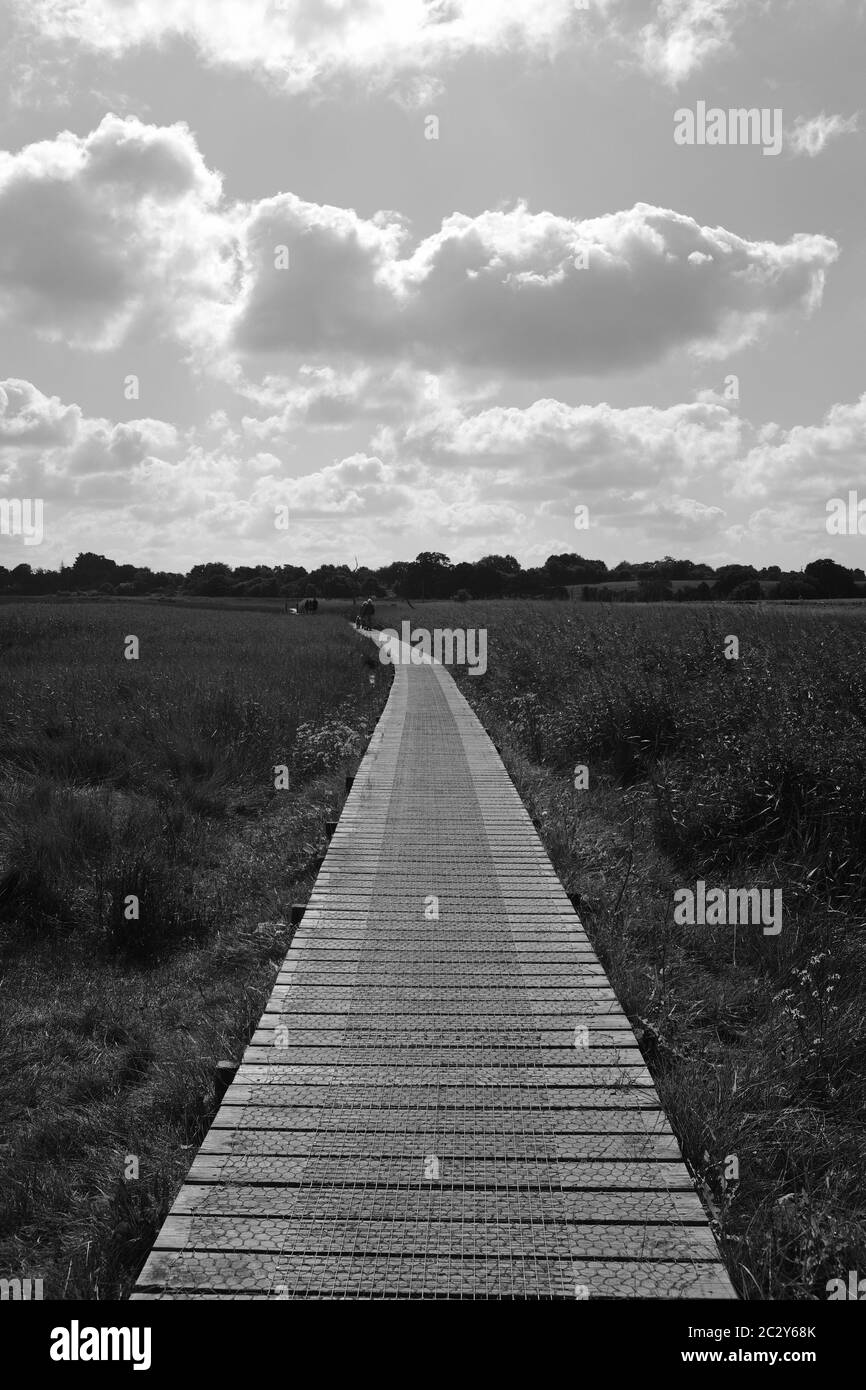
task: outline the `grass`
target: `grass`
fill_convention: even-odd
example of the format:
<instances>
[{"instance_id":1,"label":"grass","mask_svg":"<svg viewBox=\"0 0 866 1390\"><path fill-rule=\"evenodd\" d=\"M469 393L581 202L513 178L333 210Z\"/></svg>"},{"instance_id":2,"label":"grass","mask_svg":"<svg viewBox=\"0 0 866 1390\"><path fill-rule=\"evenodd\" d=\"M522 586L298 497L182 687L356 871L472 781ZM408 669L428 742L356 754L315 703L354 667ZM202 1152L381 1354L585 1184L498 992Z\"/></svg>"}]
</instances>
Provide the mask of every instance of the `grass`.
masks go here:
<instances>
[{"instance_id":1,"label":"grass","mask_svg":"<svg viewBox=\"0 0 866 1390\"><path fill-rule=\"evenodd\" d=\"M863 1133L866 988L866 808L864 616L861 610L723 605L622 607L504 601L493 604L377 604L376 624L487 628L488 672L454 674L498 744L637 1033L666 1110L704 1197L737 1288L746 1299L825 1298L827 1281L866 1266ZM211 1069L221 1056L237 1058L257 1021L290 937L289 902L305 900L350 767L384 702L388 671L349 629L339 604L308 620L214 603L199 606L68 602L3 605L0 621L0 923L4 1124L0 1264L4 1276L44 1278L46 1297L118 1298L127 1292L215 1110ZM783 887L783 931L676 926L673 893L701 878L718 887ZM274 790L274 766L289 764L290 791ZM124 637L140 637L140 660L123 660ZM589 790L574 789L576 765L589 767ZM124 914L130 892L141 900L137 922ZM726 637L739 638L739 660L724 658Z\"/></svg>"},{"instance_id":2,"label":"grass","mask_svg":"<svg viewBox=\"0 0 866 1390\"><path fill-rule=\"evenodd\" d=\"M0 619L0 957L3 1001L0 1073L2 1192L0 1196L0 1268L4 1277L43 1278L46 1298L119 1298L129 1289L214 1113L213 1066L223 1057L237 1059L257 1022L290 939L290 903L306 899L326 844L324 826L340 809L345 771L353 767L385 700L389 676L337 613L306 621L277 613L182 610L166 606L66 603L3 606ZM125 637L139 636L139 660L124 660ZM289 790L276 790L274 767L289 768ZM129 895L139 898L139 919L129 917Z\"/></svg>"},{"instance_id":3,"label":"grass","mask_svg":"<svg viewBox=\"0 0 866 1390\"><path fill-rule=\"evenodd\" d=\"M661 1099L709 1208L735 1285L745 1299L825 1299L827 1281L866 1266L866 1141L866 1036L866 673L863 662L866 621L860 611L721 606L694 611L675 604L616 610L598 604L470 603L377 606L377 623L397 628L405 617L417 627L486 627L487 674L454 673L497 744L641 1041ZM716 887L783 888L783 929L774 939L754 927L684 927L673 923L674 892L701 879ZM589 767L589 790L574 790L576 765ZM739 660L725 659L725 638L739 637Z\"/></svg>"}]
</instances>

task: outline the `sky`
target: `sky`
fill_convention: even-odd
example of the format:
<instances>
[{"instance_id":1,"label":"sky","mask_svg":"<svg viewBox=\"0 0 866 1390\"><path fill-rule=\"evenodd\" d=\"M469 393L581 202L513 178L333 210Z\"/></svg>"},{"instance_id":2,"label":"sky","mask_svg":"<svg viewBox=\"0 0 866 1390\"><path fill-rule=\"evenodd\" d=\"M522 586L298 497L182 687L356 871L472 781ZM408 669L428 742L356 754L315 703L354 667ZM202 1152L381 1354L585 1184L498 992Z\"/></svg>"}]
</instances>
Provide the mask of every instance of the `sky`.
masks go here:
<instances>
[{"instance_id":1,"label":"sky","mask_svg":"<svg viewBox=\"0 0 866 1390\"><path fill-rule=\"evenodd\" d=\"M194 563L379 565L436 549L455 561L508 552L529 566L566 550L614 563L664 556L798 568L820 556L862 565L863 536L827 534L828 503L853 492L866 503L866 196L864 192L866 3L857 0L270 0L0 0L0 499L42 499L43 541L0 533L0 563L54 566L86 549L154 569L186 570Z\"/></svg>"}]
</instances>

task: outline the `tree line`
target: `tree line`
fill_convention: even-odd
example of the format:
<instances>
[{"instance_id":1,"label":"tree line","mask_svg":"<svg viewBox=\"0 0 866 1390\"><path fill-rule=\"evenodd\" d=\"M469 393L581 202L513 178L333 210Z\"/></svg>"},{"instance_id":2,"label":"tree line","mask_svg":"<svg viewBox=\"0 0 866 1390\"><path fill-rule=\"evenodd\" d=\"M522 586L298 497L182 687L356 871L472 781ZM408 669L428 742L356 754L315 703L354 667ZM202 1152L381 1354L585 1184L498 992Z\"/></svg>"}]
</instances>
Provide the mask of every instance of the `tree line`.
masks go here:
<instances>
[{"instance_id":1,"label":"tree line","mask_svg":"<svg viewBox=\"0 0 866 1390\"><path fill-rule=\"evenodd\" d=\"M654 561L622 562L609 569L605 562L567 553L549 556L541 566L524 569L512 555L491 554L473 562L453 562L442 552L423 552L411 561L395 561L377 568L326 563L310 571L299 565L229 565L220 561L197 564L184 574L125 564L92 552L84 552L58 570L40 569L23 562L10 570L0 565L0 593L14 595L92 592L120 596L159 594L168 596L257 597L347 599L396 597L410 600L518 597L567 598L576 596L610 601L679 599L830 598L852 597L864 591L866 576L862 568L847 568L830 559L813 560L800 571L785 571L774 565L758 569L750 565L732 564L715 567L669 556Z\"/></svg>"}]
</instances>

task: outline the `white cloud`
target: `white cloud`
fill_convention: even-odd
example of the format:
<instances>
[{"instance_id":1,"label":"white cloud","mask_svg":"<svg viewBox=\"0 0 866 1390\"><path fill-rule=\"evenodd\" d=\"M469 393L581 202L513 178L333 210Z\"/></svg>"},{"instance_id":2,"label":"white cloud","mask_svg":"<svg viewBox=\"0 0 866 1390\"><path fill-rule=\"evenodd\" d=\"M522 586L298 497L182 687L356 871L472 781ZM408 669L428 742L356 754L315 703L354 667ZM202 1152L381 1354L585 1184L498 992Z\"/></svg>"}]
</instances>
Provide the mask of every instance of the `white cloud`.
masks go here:
<instances>
[{"instance_id":1,"label":"white cloud","mask_svg":"<svg viewBox=\"0 0 866 1390\"><path fill-rule=\"evenodd\" d=\"M175 426L160 420L146 419L117 423L102 418L86 417L79 406L63 404L57 397L48 397L28 381L10 379L0 382L0 490L4 495L42 497L52 524L49 539L61 543L66 537L69 518L79 513L87 516L99 535L106 536L106 518L130 528L130 546L134 545L134 530L124 510L144 494L150 469L158 457L176 453L180 444Z\"/></svg>"},{"instance_id":2,"label":"white cloud","mask_svg":"<svg viewBox=\"0 0 866 1390\"><path fill-rule=\"evenodd\" d=\"M546 212L533 213L524 205L471 217L458 213L445 218L439 231L413 245L406 224L393 212L365 220L350 210L310 204L288 193L256 205L245 228L245 284L238 305L234 344L242 353L407 360L432 371L448 365L538 378L567 371L597 372L647 363L678 347L691 346L718 355L756 339L774 317L792 310L807 312L820 301L826 268L837 258L836 244L824 236L797 235L784 244L748 240L721 228L705 228L683 214L645 204L595 219L577 221ZM275 247L289 248L290 269L275 269Z\"/></svg>"},{"instance_id":3,"label":"white cloud","mask_svg":"<svg viewBox=\"0 0 866 1390\"><path fill-rule=\"evenodd\" d=\"M755 560L765 553L774 516L780 518L776 541L789 547L791 563L834 550L825 528L827 500L862 486L862 460L866 451L866 399L835 406L818 425L756 427L723 406L698 402L660 407L569 406L555 399L540 399L525 409L494 407L469 413L441 405L412 427L383 429L379 450L364 449L295 477L279 452L213 441L209 428L183 436L162 420L119 423L84 416L80 408L45 395L27 381L0 382L0 492L7 496L44 498L47 532L38 562L55 564L60 555L87 548L173 570L203 558L311 564L360 554L375 564L420 550L430 536L470 557L493 549L526 555L576 548L613 559L627 549L648 554L675 549L698 558L728 558L733 551ZM574 507L588 504L592 521L589 533L574 531ZM289 506L290 532L276 530L274 507Z\"/></svg>"},{"instance_id":4,"label":"white cloud","mask_svg":"<svg viewBox=\"0 0 866 1390\"><path fill-rule=\"evenodd\" d=\"M845 134L857 132L859 124L859 112L847 118L837 114L829 115L823 112L812 118L798 118L788 137L788 144L795 154L814 157L822 152L830 140Z\"/></svg>"},{"instance_id":5,"label":"white cloud","mask_svg":"<svg viewBox=\"0 0 866 1390\"><path fill-rule=\"evenodd\" d=\"M735 23L745 9L743 0L662 0L653 7L653 18L639 29L637 37L638 50L644 67L675 87L705 65L710 59L730 51Z\"/></svg>"},{"instance_id":6,"label":"white cloud","mask_svg":"<svg viewBox=\"0 0 866 1390\"><path fill-rule=\"evenodd\" d=\"M574 0L510 0L507 6L495 0L463 0L447 7L438 0L210 0L206 7L197 0L138 0L134 5L112 0L21 0L18 7L22 20L45 40L74 41L89 49L117 56L141 44L158 44L179 36L191 40L207 62L252 70L291 91L306 90L339 75L353 74L370 81L388 81L401 73L428 70L470 52L517 51L543 53L567 40L576 27Z\"/></svg>"},{"instance_id":7,"label":"white cloud","mask_svg":"<svg viewBox=\"0 0 866 1390\"><path fill-rule=\"evenodd\" d=\"M745 0L592 0L584 7L572 0L408 0L210 0L206 6L199 0L87 0L15 0L19 20L31 41L69 43L116 58L134 48L183 38L193 43L206 63L243 69L290 91L310 90L349 75L369 86L389 87L402 102L415 105L437 89L438 73L464 55L513 53L529 59L543 59L561 52L611 43L661 80L675 85L731 45L733 27Z\"/></svg>"},{"instance_id":8,"label":"white cloud","mask_svg":"<svg viewBox=\"0 0 866 1390\"><path fill-rule=\"evenodd\" d=\"M27 381L11 378L0 383L0 450L13 446L21 448L66 444L74 440L81 418L79 407L63 405L57 397L47 397Z\"/></svg>"},{"instance_id":9,"label":"white cloud","mask_svg":"<svg viewBox=\"0 0 866 1390\"><path fill-rule=\"evenodd\" d=\"M752 448L729 469L728 477L735 495L750 499L823 498L847 494L848 489L865 489L863 460L866 455L866 397L865 393L856 402L835 404L818 425L797 425L787 430L772 423L756 431Z\"/></svg>"},{"instance_id":10,"label":"white cloud","mask_svg":"<svg viewBox=\"0 0 866 1390\"><path fill-rule=\"evenodd\" d=\"M48 339L101 350L118 345L133 328L146 327L152 337L171 332L228 382L242 383L235 351L288 376L304 364L315 370L461 370L469 378L495 372L539 379L569 371L594 373L648 363L682 346L717 356L756 339L773 319L792 311L807 312L820 301L826 271L838 254L829 237L798 234L785 243L749 240L722 228L703 227L687 215L645 204L583 222L519 204L471 217L453 212L432 235L415 242L404 217L388 210L365 219L349 208L310 203L288 192L246 205L224 199L219 175L207 167L187 126L158 127L108 115L86 139L68 133L0 157L0 307L7 318ZM406 389L396 375L384 396ZM326 414L328 391L315 392Z\"/></svg>"},{"instance_id":11,"label":"white cloud","mask_svg":"<svg viewBox=\"0 0 866 1390\"><path fill-rule=\"evenodd\" d=\"M261 407L277 408L269 416L243 416L242 423L245 434L254 439L281 438L301 426L311 429L343 429L361 422L380 424L405 418L416 412L424 413L435 405L449 387L436 376L402 367L378 370L365 366L341 373L331 366L315 367L302 364L294 376L265 376L260 386L245 381L239 384L240 392Z\"/></svg>"},{"instance_id":12,"label":"white cloud","mask_svg":"<svg viewBox=\"0 0 866 1390\"><path fill-rule=\"evenodd\" d=\"M616 500L634 496L642 489L683 489L695 478L715 479L719 469L740 455L744 429L740 417L721 406L692 403L664 408L645 406L617 409L605 403L592 406L570 406L553 399L539 399L527 408L493 407L470 415L453 409L406 428L404 432L383 432L383 442L396 454L413 453L447 469L470 467L483 470L498 489L556 508L579 490L581 498Z\"/></svg>"},{"instance_id":13,"label":"white cloud","mask_svg":"<svg viewBox=\"0 0 866 1390\"><path fill-rule=\"evenodd\" d=\"M143 460L152 451L170 451L178 446L178 434L174 426L162 420L146 419L114 424L102 418L86 417L78 405L66 405L55 396L47 396L29 381L11 378L0 381L0 459L7 463L17 455L26 456L31 451L40 456L50 458L52 449L62 451L72 473L86 471L91 462L98 467L110 457L120 472Z\"/></svg>"},{"instance_id":14,"label":"white cloud","mask_svg":"<svg viewBox=\"0 0 866 1390\"><path fill-rule=\"evenodd\" d=\"M642 536L650 536L669 545L674 541L693 546L703 540L717 537L723 529L726 513L723 508L705 503L688 496L679 496L660 499L639 498L625 504L608 514L607 518L618 529L639 530Z\"/></svg>"},{"instance_id":15,"label":"white cloud","mask_svg":"<svg viewBox=\"0 0 866 1390\"><path fill-rule=\"evenodd\" d=\"M400 431L385 430L380 441L384 456L423 458L428 466L472 475L498 499L524 508L533 516L566 525L577 503L590 506L595 540L615 543L619 531L639 529L656 543L699 543L714 535L734 541L739 533L730 517L742 516L740 540L751 535L746 518L760 501L758 511L798 516L800 551L814 540L827 551L826 500L863 486L862 459L866 453L866 394L857 403L835 405L820 424L782 428L776 425L756 427L724 404L704 402L658 407L569 406L558 400L539 400L526 408L495 407L469 415L452 409Z\"/></svg>"},{"instance_id":16,"label":"white cloud","mask_svg":"<svg viewBox=\"0 0 866 1390\"><path fill-rule=\"evenodd\" d=\"M230 210L218 212L221 178L207 168L187 126L155 127L131 118L107 116L86 139L67 132L12 153L0 152L0 312L47 339L103 350L119 343L134 324L146 320L157 329L181 324L188 335L203 330L220 299L229 292L235 270Z\"/></svg>"}]
</instances>

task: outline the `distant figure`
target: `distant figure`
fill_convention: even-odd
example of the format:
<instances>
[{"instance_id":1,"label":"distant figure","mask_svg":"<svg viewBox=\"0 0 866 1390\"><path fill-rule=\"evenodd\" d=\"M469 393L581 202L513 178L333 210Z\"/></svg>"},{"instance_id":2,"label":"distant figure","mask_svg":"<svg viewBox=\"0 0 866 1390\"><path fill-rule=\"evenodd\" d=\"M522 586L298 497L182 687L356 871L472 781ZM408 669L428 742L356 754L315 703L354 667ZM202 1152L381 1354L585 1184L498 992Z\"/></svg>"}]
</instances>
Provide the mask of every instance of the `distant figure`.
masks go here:
<instances>
[{"instance_id":1,"label":"distant figure","mask_svg":"<svg viewBox=\"0 0 866 1390\"><path fill-rule=\"evenodd\" d=\"M304 599L300 605L300 612L312 613L317 611L318 605L318 598L310 597L305 599Z\"/></svg>"},{"instance_id":2,"label":"distant figure","mask_svg":"<svg viewBox=\"0 0 866 1390\"><path fill-rule=\"evenodd\" d=\"M375 609L372 597L364 602L359 613L358 624L363 630L369 630L371 626L371 622L375 612Z\"/></svg>"}]
</instances>

